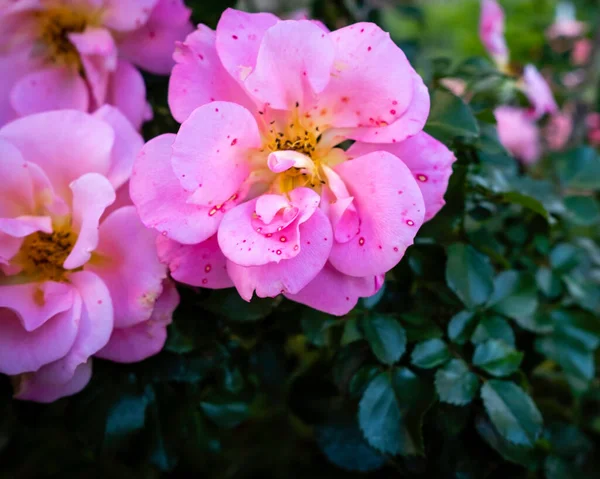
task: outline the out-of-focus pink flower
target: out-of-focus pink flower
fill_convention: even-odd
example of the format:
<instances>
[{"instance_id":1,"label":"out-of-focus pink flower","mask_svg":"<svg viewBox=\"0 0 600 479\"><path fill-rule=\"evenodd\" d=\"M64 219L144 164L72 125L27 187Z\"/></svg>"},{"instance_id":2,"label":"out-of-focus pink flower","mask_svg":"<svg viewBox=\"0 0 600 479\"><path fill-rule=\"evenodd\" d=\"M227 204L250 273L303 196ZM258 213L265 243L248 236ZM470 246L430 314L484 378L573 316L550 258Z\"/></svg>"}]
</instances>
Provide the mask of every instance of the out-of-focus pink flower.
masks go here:
<instances>
[{"instance_id":1,"label":"out-of-focus pink flower","mask_svg":"<svg viewBox=\"0 0 600 479\"><path fill-rule=\"evenodd\" d=\"M574 70L563 74L561 79L564 86L570 89L573 89L580 85L585 79L585 70L580 68L581 69Z\"/></svg>"},{"instance_id":2,"label":"out-of-focus pink flower","mask_svg":"<svg viewBox=\"0 0 600 479\"><path fill-rule=\"evenodd\" d=\"M500 68L506 68L509 58L509 53L504 34L505 24L504 12L496 0L482 0L479 28L479 33L481 41L488 52L494 59Z\"/></svg>"},{"instance_id":3,"label":"out-of-focus pink flower","mask_svg":"<svg viewBox=\"0 0 600 479\"><path fill-rule=\"evenodd\" d=\"M573 128L572 115L567 112L558 112L551 117L549 122L545 129L544 133L549 149L555 151L562 150L567 144Z\"/></svg>"},{"instance_id":4,"label":"out-of-focus pink flower","mask_svg":"<svg viewBox=\"0 0 600 479\"><path fill-rule=\"evenodd\" d=\"M457 96L463 96L466 90L466 82L459 78L453 78L447 77L449 78L444 78L440 80L440 84Z\"/></svg>"},{"instance_id":5,"label":"out-of-focus pink flower","mask_svg":"<svg viewBox=\"0 0 600 479\"><path fill-rule=\"evenodd\" d=\"M585 38L576 41L573 47L571 58L572 63L577 66L582 66L586 64L589 60L592 50L592 40Z\"/></svg>"},{"instance_id":6,"label":"out-of-focus pink flower","mask_svg":"<svg viewBox=\"0 0 600 479\"><path fill-rule=\"evenodd\" d=\"M524 70L523 79L525 85L524 89L527 96L532 105L532 110L531 114L534 119L538 119L547 114L554 114L559 110L551 90L547 82L534 65L527 65Z\"/></svg>"},{"instance_id":7,"label":"out-of-focus pink flower","mask_svg":"<svg viewBox=\"0 0 600 479\"><path fill-rule=\"evenodd\" d=\"M284 296L332 314L345 315L361 297L373 295L382 284L382 275L398 263L424 220L431 218L441 208L454 156L440 143L421 131L429 112L429 97L426 87L389 35L371 23L360 23L328 33L311 21L281 21L272 14L251 14L229 9L223 15L215 32L201 25L178 49L168 97L174 118L183 123L177 135L163 135L148 142L136 162L130 191L144 224L161 232L159 254L176 280L209 288L236 287L243 298L250 300L254 292L261 297ZM338 147L347 138L357 141L348 152Z\"/></svg>"},{"instance_id":8,"label":"out-of-focus pink flower","mask_svg":"<svg viewBox=\"0 0 600 479\"><path fill-rule=\"evenodd\" d=\"M173 64L172 55L176 41L183 39L192 29L189 19L190 12L180 0L37 0L32 1L9 2L0 11L0 89L3 93L0 103L0 126L17 117L48 110L67 108L90 112L107 103L117 106L137 128L152 115L147 103L144 81L137 67L159 74L169 74Z\"/></svg>"},{"instance_id":9,"label":"out-of-focus pink flower","mask_svg":"<svg viewBox=\"0 0 600 479\"><path fill-rule=\"evenodd\" d=\"M585 23L576 20L574 5L570 2L559 2L556 8L555 22L547 29L546 34L550 40L561 38L575 38L580 36L585 33L587 27Z\"/></svg>"},{"instance_id":10,"label":"out-of-focus pink flower","mask_svg":"<svg viewBox=\"0 0 600 479\"><path fill-rule=\"evenodd\" d=\"M500 141L507 150L524 164L533 164L538 160L541 154L541 147L538 127L526 110L507 106L498 107L494 112L497 123L497 128Z\"/></svg>"},{"instance_id":11,"label":"out-of-focus pink flower","mask_svg":"<svg viewBox=\"0 0 600 479\"><path fill-rule=\"evenodd\" d=\"M600 146L600 113L595 112L589 114L586 118L586 124L588 131L588 140L590 144L597 147Z\"/></svg>"},{"instance_id":12,"label":"out-of-focus pink flower","mask_svg":"<svg viewBox=\"0 0 600 479\"><path fill-rule=\"evenodd\" d=\"M17 398L45 402L76 393L84 387L91 375L91 356L97 356L123 362L137 361L160 351L166 338L165 329L179 300L155 251L156 233L143 227L132 205L109 208L129 178L135 156L143 144L141 137L119 111L104 105L92 115L73 110L38 113L12 122L0 129L0 174L3 180L0 186L0 372L15 377Z\"/></svg>"}]
</instances>

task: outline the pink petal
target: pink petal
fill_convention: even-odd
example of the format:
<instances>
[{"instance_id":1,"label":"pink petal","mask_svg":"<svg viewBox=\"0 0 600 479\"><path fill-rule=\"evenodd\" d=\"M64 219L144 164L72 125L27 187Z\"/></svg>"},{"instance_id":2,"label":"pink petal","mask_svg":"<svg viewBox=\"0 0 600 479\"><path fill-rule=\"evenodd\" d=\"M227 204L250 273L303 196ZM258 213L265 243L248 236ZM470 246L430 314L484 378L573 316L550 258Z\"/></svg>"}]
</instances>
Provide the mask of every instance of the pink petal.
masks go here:
<instances>
[{"instance_id":1,"label":"pink petal","mask_svg":"<svg viewBox=\"0 0 600 479\"><path fill-rule=\"evenodd\" d=\"M150 228L154 228L166 236L185 244L195 244L205 240L215 234L222 217L223 209L212 214L212 209L187 202L189 194L183 190L171 168L171 147L175 139L175 134L164 134L149 141L143 148L135 163L130 185L130 194L143 223Z\"/></svg>"},{"instance_id":2,"label":"pink petal","mask_svg":"<svg viewBox=\"0 0 600 479\"><path fill-rule=\"evenodd\" d=\"M378 151L335 166L335 170L343 180L352 196L360 219L360 231L351 241L344 243L334 243L330 258L332 265L341 272L353 276L362 277L383 274L395 266L401 259L407 247L411 245L416 234L423 222L425 210L422 194L408 167L396 157L386 152Z\"/></svg>"},{"instance_id":3,"label":"pink petal","mask_svg":"<svg viewBox=\"0 0 600 479\"><path fill-rule=\"evenodd\" d=\"M335 46L335 63L329 84L319 98L319 107L331 110L328 114L331 119L331 124L336 127L356 127L360 125L370 125L391 124L400 118L410 105L413 94L413 82L410 65L403 52L391 39L388 33L371 23L358 23L329 33L329 37Z\"/></svg>"},{"instance_id":4,"label":"pink petal","mask_svg":"<svg viewBox=\"0 0 600 479\"><path fill-rule=\"evenodd\" d=\"M353 204L354 199L349 193L344 183L338 175L329 167L322 166L328 180L327 186L323 188L321 207L328 216L331 222L334 233L335 240L340 243L348 242L357 235L360 229L360 220L356 208Z\"/></svg>"},{"instance_id":5,"label":"pink petal","mask_svg":"<svg viewBox=\"0 0 600 479\"><path fill-rule=\"evenodd\" d=\"M103 19L106 26L112 29L120 31L126 31L133 30L142 26L147 22L153 9L160 0L105 0L104 5L106 9Z\"/></svg>"},{"instance_id":6,"label":"pink petal","mask_svg":"<svg viewBox=\"0 0 600 479\"><path fill-rule=\"evenodd\" d=\"M52 233L52 219L48 216L21 216L16 218L0 218L0 232L15 237L22 238L38 231L42 231L46 233Z\"/></svg>"},{"instance_id":7,"label":"pink petal","mask_svg":"<svg viewBox=\"0 0 600 479\"><path fill-rule=\"evenodd\" d=\"M216 48L222 63L225 68L234 79L238 81L244 80L248 74L255 67L260 46L266 31L280 21L275 15L268 13L247 13L229 8L222 13L216 31Z\"/></svg>"},{"instance_id":8,"label":"pink petal","mask_svg":"<svg viewBox=\"0 0 600 479\"><path fill-rule=\"evenodd\" d=\"M109 80L106 101L119 109L128 119L136 130L140 129L143 122L148 119L147 114L148 104L146 100L146 89L144 80L141 74L135 67L125 60L119 59L117 63L117 68L111 75Z\"/></svg>"},{"instance_id":9,"label":"pink petal","mask_svg":"<svg viewBox=\"0 0 600 479\"><path fill-rule=\"evenodd\" d=\"M287 298L323 312L339 316L343 316L352 310L360 297L369 297L376 293L381 285L374 276L364 277L356 277L345 275L337 270L328 262L316 277L300 291L296 294L284 294Z\"/></svg>"},{"instance_id":10,"label":"pink petal","mask_svg":"<svg viewBox=\"0 0 600 479\"><path fill-rule=\"evenodd\" d=\"M534 65L526 65L524 71L523 77L525 84L525 92L534 108L533 116L537 120L546 114L552 114L557 112L558 108L550 87L544 78Z\"/></svg>"},{"instance_id":11,"label":"pink petal","mask_svg":"<svg viewBox=\"0 0 600 479\"><path fill-rule=\"evenodd\" d=\"M200 286L210 289L232 288L233 284L226 271L226 259L219 247L216 234L205 241L195 245L184 245L165 237L159 236L157 240L157 249L160 260L168 266L172 278L180 282L194 286Z\"/></svg>"},{"instance_id":12,"label":"pink petal","mask_svg":"<svg viewBox=\"0 0 600 479\"><path fill-rule=\"evenodd\" d=\"M53 67L34 71L22 77L15 85L10 93L11 104L18 115L23 116L44 111L63 109L72 109L87 111L89 106L89 96L87 87L84 80L79 76L78 72L64 67Z\"/></svg>"},{"instance_id":13,"label":"pink petal","mask_svg":"<svg viewBox=\"0 0 600 479\"><path fill-rule=\"evenodd\" d=\"M525 164L533 164L538 160L541 154L541 147L539 134L539 130L535 122L525 110L512 107L503 106L495 109L494 113L497 123L498 136L503 146L514 156Z\"/></svg>"},{"instance_id":14,"label":"pink petal","mask_svg":"<svg viewBox=\"0 0 600 479\"><path fill-rule=\"evenodd\" d=\"M504 12L496 0L482 0L481 14L479 28L479 36L484 46L490 55L502 66L507 65L509 53L504 36Z\"/></svg>"},{"instance_id":15,"label":"pink petal","mask_svg":"<svg viewBox=\"0 0 600 479\"><path fill-rule=\"evenodd\" d=\"M68 38L75 46L80 55L84 70L86 79L90 87L95 108L105 103L108 89L108 84L111 72L115 71L117 63L117 49L112 36L109 31L103 28L95 28L89 27L82 33L69 33Z\"/></svg>"},{"instance_id":16,"label":"pink petal","mask_svg":"<svg viewBox=\"0 0 600 479\"><path fill-rule=\"evenodd\" d=\"M424 132L420 132L416 135L399 143L383 145L357 142L352 145L348 152L351 157L359 157L368 153L378 151L386 151L398 157L410 169L420 188L425 204L425 221L431 219L445 205L444 196L448 186L449 177L452 173L452 165L456 159L453 153L443 144Z\"/></svg>"},{"instance_id":17,"label":"pink petal","mask_svg":"<svg viewBox=\"0 0 600 479\"><path fill-rule=\"evenodd\" d=\"M179 296L172 282L165 281L163 292L157 301L151 318L147 321L128 328L114 330L109 342L96 356L101 358L123 363L129 363L141 361L160 352L164 345L167 335L166 328L171 322L173 313L179 302Z\"/></svg>"},{"instance_id":18,"label":"pink petal","mask_svg":"<svg viewBox=\"0 0 600 479\"><path fill-rule=\"evenodd\" d=\"M234 208L225 215L219 228L218 237L219 245L225 256L230 260L242 266L256 266L288 260L300 254L304 244L301 240L299 226L314 214L320 200L319 195L307 188L299 188L290 193L295 193L290 202L286 204L282 202L277 206L295 207L294 218L292 222L286 221L278 221L274 224L281 225L273 230L268 228L273 221L273 216L260 197L245 203ZM259 214L258 208L259 204L264 204L260 212L265 214L264 221L260 218L254 218L255 214Z\"/></svg>"},{"instance_id":19,"label":"pink petal","mask_svg":"<svg viewBox=\"0 0 600 479\"><path fill-rule=\"evenodd\" d=\"M0 308L8 308L17 314L24 329L29 332L34 331L56 315L72 308L74 300L73 295L73 288L69 284L47 281L42 283L7 284L0 286Z\"/></svg>"},{"instance_id":20,"label":"pink petal","mask_svg":"<svg viewBox=\"0 0 600 479\"><path fill-rule=\"evenodd\" d=\"M18 149L10 143L0 138L0 151L2 158L0 162L0 177L2 181L0 185L0 217L14 217L32 213L35 203L34 198L34 194L27 165Z\"/></svg>"},{"instance_id":21,"label":"pink petal","mask_svg":"<svg viewBox=\"0 0 600 479\"><path fill-rule=\"evenodd\" d=\"M261 102L270 104L270 108L288 110L293 108L297 102L301 105L313 100L314 95L322 92L330 82L335 53L334 44L328 35L310 21L283 21L269 28L265 33L260 46L254 69L244 82L247 91Z\"/></svg>"},{"instance_id":22,"label":"pink petal","mask_svg":"<svg viewBox=\"0 0 600 479\"><path fill-rule=\"evenodd\" d=\"M144 26L126 34L119 41L119 53L136 65L155 74L169 74L174 64L173 58L176 42L181 41L194 30L189 20L191 11L184 4L182 0L160 0L148 21Z\"/></svg>"},{"instance_id":23,"label":"pink petal","mask_svg":"<svg viewBox=\"0 0 600 479\"><path fill-rule=\"evenodd\" d=\"M174 118L181 123L187 119L194 109L212 101L228 101L239 104L252 111L253 103L237 82L232 78L222 65L215 46L215 32L206 26L200 25L197 30L190 34L182 44L177 45L174 57L176 63L169 84L169 105Z\"/></svg>"},{"instance_id":24,"label":"pink petal","mask_svg":"<svg viewBox=\"0 0 600 479\"><path fill-rule=\"evenodd\" d=\"M112 126L115 134L113 147L111 154L111 165L107 177L116 191L119 188L129 180L135 159L141 150L144 144L142 137L134 128L124 115L117 109L108 105L104 105L93 114L94 117L99 118Z\"/></svg>"},{"instance_id":25,"label":"pink petal","mask_svg":"<svg viewBox=\"0 0 600 479\"><path fill-rule=\"evenodd\" d=\"M114 141L114 132L110 125L85 113L73 110L63 110L36 114L16 120L0 129L0 137L9 141L20 151L25 161L39 165L47 176L57 193L64 199L71 198L70 183L84 174L92 172L107 174L111 163L111 153Z\"/></svg>"},{"instance_id":26,"label":"pink petal","mask_svg":"<svg viewBox=\"0 0 600 479\"><path fill-rule=\"evenodd\" d=\"M214 102L196 109L182 125L173 145L172 162L173 169L182 186L186 191L193 192L193 202L198 205L211 206L218 206L236 194L250 173L249 150L259 148L262 143L256 122L248 110L234 103Z\"/></svg>"},{"instance_id":27,"label":"pink petal","mask_svg":"<svg viewBox=\"0 0 600 479\"><path fill-rule=\"evenodd\" d=\"M429 114L430 106L430 99L428 90L420 76L411 68L413 83L413 94L410 105L400 118L390 125L375 127L371 126L342 130L348 138L362 141L378 143L393 143L402 141L416 134L422 130Z\"/></svg>"},{"instance_id":28,"label":"pink petal","mask_svg":"<svg viewBox=\"0 0 600 479\"><path fill-rule=\"evenodd\" d=\"M97 247L99 234L98 226L100 218L107 207L115 201L116 197L114 189L108 180L103 176L96 173L88 173L71 183L71 188L73 192L73 204L72 227L78 236L77 240L71 252L64 263L64 268L69 269L79 268L90 260L91 254Z\"/></svg>"},{"instance_id":29,"label":"pink petal","mask_svg":"<svg viewBox=\"0 0 600 479\"><path fill-rule=\"evenodd\" d=\"M24 328L17 314L9 309L0 309L0 372L4 374L13 375L36 371L41 367L65 356L71 348L76 338L81 312L81 302L78 297L72 308L58 314L33 331L29 332Z\"/></svg>"},{"instance_id":30,"label":"pink petal","mask_svg":"<svg viewBox=\"0 0 600 479\"><path fill-rule=\"evenodd\" d=\"M37 372L20 376L14 394L15 399L39 402L42 403L51 403L61 398L73 395L81 391L88 383L91 378L92 371L91 360L87 362L79 365L75 370L72 377L65 383L56 382L52 381L51 375L47 375L45 368Z\"/></svg>"},{"instance_id":31,"label":"pink petal","mask_svg":"<svg viewBox=\"0 0 600 479\"><path fill-rule=\"evenodd\" d=\"M302 240L302 247L295 257L276 263L272 262L261 266L241 266L231 261L227 261L227 270L239 293L246 301L250 301L255 290L258 297L274 297L281 293L296 294L317 276L319 272L324 266L331 250L332 240L332 230L328 219L320 210L316 210L312 216L300 226L300 236Z\"/></svg>"},{"instance_id":32,"label":"pink petal","mask_svg":"<svg viewBox=\"0 0 600 479\"><path fill-rule=\"evenodd\" d=\"M4 93L0 97L0 127L19 116L13 107L11 99L12 94L12 90L17 82L29 73L41 68L40 60L36 58L31 58L30 51L30 45L24 47L14 52L0 57L0 72L3 72L0 76L0 91ZM0 44L5 45L5 42L0 41Z\"/></svg>"},{"instance_id":33,"label":"pink petal","mask_svg":"<svg viewBox=\"0 0 600 479\"><path fill-rule=\"evenodd\" d=\"M167 274L165 266L159 262L156 250L156 232L144 227L132 205L115 211L102 222L99 231L99 242L94 254L100 258L85 265L85 270L93 272L101 278L108 287L113 304L115 320L115 327L123 329L150 319L156 301L162 291L162 283Z\"/></svg>"}]
</instances>

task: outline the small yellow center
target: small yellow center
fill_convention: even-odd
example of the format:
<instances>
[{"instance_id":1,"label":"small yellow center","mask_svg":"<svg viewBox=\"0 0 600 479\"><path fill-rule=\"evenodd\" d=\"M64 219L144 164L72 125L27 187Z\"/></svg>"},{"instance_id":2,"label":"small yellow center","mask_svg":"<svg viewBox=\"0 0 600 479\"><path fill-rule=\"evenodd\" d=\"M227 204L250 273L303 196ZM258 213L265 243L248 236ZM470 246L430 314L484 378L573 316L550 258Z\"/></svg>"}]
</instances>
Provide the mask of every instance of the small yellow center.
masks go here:
<instances>
[{"instance_id":1,"label":"small yellow center","mask_svg":"<svg viewBox=\"0 0 600 479\"><path fill-rule=\"evenodd\" d=\"M81 33L89 26L94 25L98 23L98 14L93 12L61 6L55 6L37 13L39 32L39 41L44 55L50 63L61 66L70 66L81 69L81 62L79 54L77 50L68 37L69 33Z\"/></svg>"},{"instance_id":2,"label":"small yellow center","mask_svg":"<svg viewBox=\"0 0 600 479\"><path fill-rule=\"evenodd\" d=\"M41 232L34 233L26 237L18 254L14 261L22 268L22 274L40 281L66 281L66 271L63 265L75 245L77 237L76 234L69 229L57 230L50 234Z\"/></svg>"}]
</instances>

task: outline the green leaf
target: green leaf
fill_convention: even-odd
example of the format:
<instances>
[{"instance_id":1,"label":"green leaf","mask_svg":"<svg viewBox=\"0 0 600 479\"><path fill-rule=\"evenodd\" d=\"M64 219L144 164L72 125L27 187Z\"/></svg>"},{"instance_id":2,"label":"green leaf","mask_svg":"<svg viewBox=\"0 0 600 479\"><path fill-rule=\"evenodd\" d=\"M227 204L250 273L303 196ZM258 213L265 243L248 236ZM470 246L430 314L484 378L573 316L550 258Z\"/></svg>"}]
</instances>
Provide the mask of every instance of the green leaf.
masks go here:
<instances>
[{"instance_id":1,"label":"green leaf","mask_svg":"<svg viewBox=\"0 0 600 479\"><path fill-rule=\"evenodd\" d=\"M248 405L232 396L225 394L223 395L217 395L201 402L200 406L207 417L211 419L217 426L227 429L231 429L237 426L243 422L248 418L250 413Z\"/></svg>"},{"instance_id":2,"label":"green leaf","mask_svg":"<svg viewBox=\"0 0 600 479\"><path fill-rule=\"evenodd\" d=\"M565 187L579 189L598 189L600 186L600 159L597 153L593 148L585 146L571 150L560 156L556 163L561 181Z\"/></svg>"},{"instance_id":3,"label":"green leaf","mask_svg":"<svg viewBox=\"0 0 600 479\"><path fill-rule=\"evenodd\" d=\"M559 276L553 272L550 268L544 267L540 267L536 273L536 280L538 287L546 297L553 299L557 297L561 294L562 290L562 285Z\"/></svg>"},{"instance_id":4,"label":"green leaf","mask_svg":"<svg viewBox=\"0 0 600 479\"><path fill-rule=\"evenodd\" d=\"M572 337L559 333L555 333L549 336L536 339L535 344L535 349L540 353L558 363L567 374L586 382L591 381L594 377L595 373L594 356L592 351L585 349L580 341Z\"/></svg>"},{"instance_id":5,"label":"green leaf","mask_svg":"<svg viewBox=\"0 0 600 479\"><path fill-rule=\"evenodd\" d=\"M481 389L481 396L486 410L497 431L508 441L515 444L532 447L540 434L543 421L542 416L530 396L524 392L521 388L512 382L501 380L488 380Z\"/></svg>"},{"instance_id":6,"label":"green leaf","mask_svg":"<svg viewBox=\"0 0 600 479\"><path fill-rule=\"evenodd\" d=\"M346 320L343 327L343 331L342 336L339 343L343 346L359 340L363 338L362 332L360 331L359 324L359 320L356 318L351 318Z\"/></svg>"},{"instance_id":7,"label":"green leaf","mask_svg":"<svg viewBox=\"0 0 600 479\"><path fill-rule=\"evenodd\" d=\"M458 97L443 89L439 89L434 91L431 97L431 109L425 130L431 135L444 142L450 142L456 137L460 137L471 140L477 138L479 134L479 127L477 121L469 107Z\"/></svg>"},{"instance_id":8,"label":"green leaf","mask_svg":"<svg viewBox=\"0 0 600 479\"><path fill-rule=\"evenodd\" d=\"M550 254L550 261L552 269L560 273L564 273L569 271L577 265L579 261L579 249L571 243L558 243L552 250Z\"/></svg>"},{"instance_id":9,"label":"green leaf","mask_svg":"<svg viewBox=\"0 0 600 479\"><path fill-rule=\"evenodd\" d=\"M358 419L360 428L369 444L377 450L390 454L413 455L424 455L424 449L422 431L422 417L432 403L434 398L433 389L428 381L420 378L407 368L399 368L389 373L381 373L373 379L365 391L359 405Z\"/></svg>"},{"instance_id":10,"label":"green leaf","mask_svg":"<svg viewBox=\"0 0 600 479\"><path fill-rule=\"evenodd\" d=\"M515 318L515 322L522 328L528 331L535 332L533 333L543 334L551 332L554 328L553 323L549 314L545 312L538 312L530 316L520 316L517 318Z\"/></svg>"},{"instance_id":11,"label":"green leaf","mask_svg":"<svg viewBox=\"0 0 600 479\"><path fill-rule=\"evenodd\" d=\"M329 343L329 328L338 323L331 316L312 309L307 309L303 311L301 322L302 329L308 341L315 346L322 347Z\"/></svg>"},{"instance_id":12,"label":"green leaf","mask_svg":"<svg viewBox=\"0 0 600 479\"><path fill-rule=\"evenodd\" d=\"M488 304L496 312L512 318L518 318L522 316L529 316L533 314L538 307L537 289L534 277L530 274L514 271L505 271L498 275L494 281L494 290L491 298Z\"/></svg>"},{"instance_id":13,"label":"green leaf","mask_svg":"<svg viewBox=\"0 0 600 479\"><path fill-rule=\"evenodd\" d=\"M473 309L485 303L489 298L493 290L493 269L487 257L483 255L470 246L462 243L457 243L452 245L448 249L448 258L446 268L446 280L451 290L458 296L468 309Z\"/></svg>"},{"instance_id":14,"label":"green leaf","mask_svg":"<svg viewBox=\"0 0 600 479\"><path fill-rule=\"evenodd\" d=\"M600 208L597 201L593 197L587 196L569 196L564 199L566 210L566 215L569 220L577 225L590 226L598 223L600 219Z\"/></svg>"},{"instance_id":15,"label":"green leaf","mask_svg":"<svg viewBox=\"0 0 600 479\"><path fill-rule=\"evenodd\" d=\"M465 362L459 359L453 359L442 368L437 371L435 375L435 383L436 389L441 401L456 405L465 405L472 401L479 387L479 381L476 375L470 371Z\"/></svg>"},{"instance_id":16,"label":"green leaf","mask_svg":"<svg viewBox=\"0 0 600 479\"><path fill-rule=\"evenodd\" d=\"M530 469L535 469L538 462L534 449L528 447L520 446L511 443L501 436L487 418L480 414L475 421L475 427L480 436L484 439L487 444L498 452L502 457L508 461L525 466Z\"/></svg>"},{"instance_id":17,"label":"green leaf","mask_svg":"<svg viewBox=\"0 0 600 479\"><path fill-rule=\"evenodd\" d=\"M471 337L471 341L475 344L483 342L489 339L499 339L503 341L507 344L514 347L515 343L515 337L511 326L506 320L498 316L489 316L482 319L475 329Z\"/></svg>"},{"instance_id":18,"label":"green leaf","mask_svg":"<svg viewBox=\"0 0 600 479\"><path fill-rule=\"evenodd\" d=\"M146 411L149 401L149 399L153 397L152 393L148 394L126 394L121 395L118 399L112 406L109 411L106 419L104 445L106 449L115 450L126 445L127 441L135 434L142 430L145 423Z\"/></svg>"},{"instance_id":19,"label":"green leaf","mask_svg":"<svg viewBox=\"0 0 600 479\"><path fill-rule=\"evenodd\" d=\"M438 338L434 338L423 342L416 345L411 356L412 364L423 369L429 369L441 365L451 357L445 342Z\"/></svg>"},{"instance_id":20,"label":"green leaf","mask_svg":"<svg viewBox=\"0 0 600 479\"><path fill-rule=\"evenodd\" d=\"M443 332L441 329L432 319L420 314L403 314L400 318L407 335L407 341L412 343L429 339L443 336Z\"/></svg>"},{"instance_id":21,"label":"green leaf","mask_svg":"<svg viewBox=\"0 0 600 479\"><path fill-rule=\"evenodd\" d=\"M448 335L451 341L458 344L464 344L471 335L475 327L476 321L476 317L474 313L465 310L458 313L452 317L448 325Z\"/></svg>"},{"instance_id":22,"label":"green leaf","mask_svg":"<svg viewBox=\"0 0 600 479\"><path fill-rule=\"evenodd\" d=\"M538 214L544 218L544 219L549 220L550 216L547 210L542 203L542 202L535 198L526 194L516 191L513 191L505 193L501 197L503 201L513 204L517 204L534 212Z\"/></svg>"},{"instance_id":23,"label":"green leaf","mask_svg":"<svg viewBox=\"0 0 600 479\"><path fill-rule=\"evenodd\" d=\"M335 422L316 426L315 431L316 440L319 447L330 461L337 466L347 471L366 472L377 470L384 466L386 462L385 456L379 453L367 443L356 424L350 423L339 423Z\"/></svg>"},{"instance_id":24,"label":"green leaf","mask_svg":"<svg viewBox=\"0 0 600 479\"><path fill-rule=\"evenodd\" d=\"M383 363L390 365L399 360L404 353L406 348L406 334L404 329L396 319L390 316L377 315L364 318L362 322L363 330L366 338L369 343L374 354Z\"/></svg>"},{"instance_id":25,"label":"green leaf","mask_svg":"<svg viewBox=\"0 0 600 479\"><path fill-rule=\"evenodd\" d=\"M477 345L473 357L473 364L494 376L500 377L507 376L515 372L519 367L523 358L523 353L517 351L500 339L490 339L485 342Z\"/></svg>"}]
</instances>

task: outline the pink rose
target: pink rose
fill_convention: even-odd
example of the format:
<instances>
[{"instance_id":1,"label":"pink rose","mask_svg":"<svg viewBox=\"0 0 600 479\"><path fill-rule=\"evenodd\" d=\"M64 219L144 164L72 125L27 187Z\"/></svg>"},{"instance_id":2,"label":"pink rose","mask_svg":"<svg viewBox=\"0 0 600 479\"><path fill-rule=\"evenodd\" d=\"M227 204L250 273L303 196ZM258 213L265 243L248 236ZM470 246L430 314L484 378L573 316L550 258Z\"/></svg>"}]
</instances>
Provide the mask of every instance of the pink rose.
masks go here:
<instances>
[{"instance_id":1,"label":"pink rose","mask_svg":"<svg viewBox=\"0 0 600 479\"><path fill-rule=\"evenodd\" d=\"M157 74L168 74L173 66L172 54L175 42L184 38L192 29L189 19L190 12L180 0L24 0L6 5L0 10L0 89L5 93L0 100L0 126L17 117L48 110L68 108L92 112L105 103L117 106L137 128L152 115L146 96L144 81L136 66Z\"/></svg>"},{"instance_id":2,"label":"pink rose","mask_svg":"<svg viewBox=\"0 0 600 479\"><path fill-rule=\"evenodd\" d=\"M555 151L561 150L566 146L572 131L573 127L572 114L565 112L558 112L551 117L544 131L545 136L549 149Z\"/></svg>"},{"instance_id":3,"label":"pink rose","mask_svg":"<svg viewBox=\"0 0 600 479\"><path fill-rule=\"evenodd\" d=\"M92 115L74 110L64 110L35 114L12 122L0 129L0 174L4 180L0 184L0 373L15 376L17 387L14 395L20 399L48 402L77 392L85 386L91 376L91 356L122 362L138 361L159 352L166 338L166 326L178 301L178 296L156 254L156 234L142 225L133 206L127 204L127 184L135 156L143 144L141 137L118 110L104 105Z\"/></svg>"},{"instance_id":4,"label":"pink rose","mask_svg":"<svg viewBox=\"0 0 600 479\"><path fill-rule=\"evenodd\" d=\"M584 34L587 28L585 23L576 20L576 13L574 5L570 2L562 1L557 4L556 10L555 21L547 30L546 34L551 41L560 38L576 38Z\"/></svg>"},{"instance_id":5,"label":"pink rose","mask_svg":"<svg viewBox=\"0 0 600 479\"><path fill-rule=\"evenodd\" d=\"M504 13L501 7L496 0L482 0L479 28L479 35L482 42L487 51L502 69L508 65L509 53L504 35L505 23Z\"/></svg>"},{"instance_id":6,"label":"pink rose","mask_svg":"<svg viewBox=\"0 0 600 479\"><path fill-rule=\"evenodd\" d=\"M593 47L592 40L586 38L578 40L574 43L572 54L571 52L571 60L574 65L579 66L583 66L588 62L592 52Z\"/></svg>"},{"instance_id":7,"label":"pink rose","mask_svg":"<svg viewBox=\"0 0 600 479\"><path fill-rule=\"evenodd\" d=\"M270 13L250 14L230 9L225 11L215 32L202 25L175 52L176 65L170 82L169 101L174 118L183 123L177 135L163 135L148 142L135 163L130 192L144 224L161 232L158 255L169 265L173 278L186 283L215 289L235 285L242 297L249 301L255 291L260 298L280 295L336 315L346 314L360 298L374 294L382 284L382 276L399 262L423 222L436 214L442 206L454 156L440 143L421 131L430 109L427 88L389 36L374 24L360 23L331 32L308 20L282 21ZM357 140L347 152L338 146L347 139Z\"/></svg>"},{"instance_id":8,"label":"pink rose","mask_svg":"<svg viewBox=\"0 0 600 479\"><path fill-rule=\"evenodd\" d=\"M494 112L497 122L497 127L499 138L504 147L514 156L525 164L533 164L538 160L541 154L541 150L539 134L539 130L535 122L525 109L503 106L496 109Z\"/></svg>"}]
</instances>

